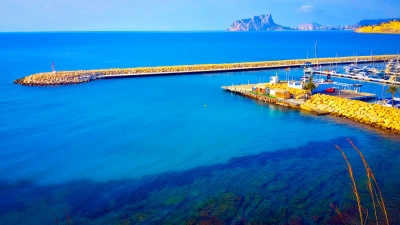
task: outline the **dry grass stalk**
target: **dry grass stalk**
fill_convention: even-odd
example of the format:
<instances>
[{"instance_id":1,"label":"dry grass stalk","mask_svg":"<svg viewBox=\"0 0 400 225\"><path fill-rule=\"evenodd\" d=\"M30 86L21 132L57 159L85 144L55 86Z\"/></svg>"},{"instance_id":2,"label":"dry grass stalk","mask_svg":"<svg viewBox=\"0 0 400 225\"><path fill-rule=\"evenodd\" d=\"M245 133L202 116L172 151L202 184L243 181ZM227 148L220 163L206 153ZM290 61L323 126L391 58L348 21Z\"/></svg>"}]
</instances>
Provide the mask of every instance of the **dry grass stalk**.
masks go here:
<instances>
[{"instance_id":1,"label":"dry grass stalk","mask_svg":"<svg viewBox=\"0 0 400 225\"><path fill-rule=\"evenodd\" d=\"M339 210L337 206L332 203L330 203L331 208L333 208L340 217L344 224L346 225L347 224L344 218L343 217L343 216Z\"/></svg>"},{"instance_id":2,"label":"dry grass stalk","mask_svg":"<svg viewBox=\"0 0 400 225\"><path fill-rule=\"evenodd\" d=\"M365 223L366 225L369 217L369 214L367 209L365 209Z\"/></svg>"},{"instance_id":3,"label":"dry grass stalk","mask_svg":"<svg viewBox=\"0 0 400 225\"><path fill-rule=\"evenodd\" d=\"M363 215L362 208L360 200L360 198L356 184L354 177L353 172L351 165L348 160L345 154L341 148L337 145L335 145L337 149L341 152L343 157L345 160L347 164L347 168L346 168L349 173L350 177L352 181L352 188L357 200L358 208L360 219L360 224L364 225L364 220Z\"/></svg>"},{"instance_id":4,"label":"dry grass stalk","mask_svg":"<svg viewBox=\"0 0 400 225\"><path fill-rule=\"evenodd\" d=\"M349 138L347 138L347 139L352 146L360 156L363 162L366 172L367 178L368 176L368 181L367 186L370 193L375 213L376 223L377 224L378 224L378 220L376 208L375 199L375 197L377 201L385 216L386 222L387 225L389 225L389 222L387 212L382 194L374 175L367 162L361 151L359 150ZM374 182L375 186L374 187L371 181L371 177ZM378 191L379 195L379 198L378 195L375 189L375 187Z\"/></svg>"},{"instance_id":5,"label":"dry grass stalk","mask_svg":"<svg viewBox=\"0 0 400 225\"><path fill-rule=\"evenodd\" d=\"M71 219L68 214L66 209L64 209L64 211L66 215L68 221L68 225L73 225L71 223Z\"/></svg>"},{"instance_id":6,"label":"dry grass stalk","mask_svg":"<svg viewBox=\"0 0 400 225\"><path fill-rule=\"evenodd\" d=\"M58 225L58 220L54 212L52 210L53 217L54 215L55 223Z\"/></svg>"}]
</instances>

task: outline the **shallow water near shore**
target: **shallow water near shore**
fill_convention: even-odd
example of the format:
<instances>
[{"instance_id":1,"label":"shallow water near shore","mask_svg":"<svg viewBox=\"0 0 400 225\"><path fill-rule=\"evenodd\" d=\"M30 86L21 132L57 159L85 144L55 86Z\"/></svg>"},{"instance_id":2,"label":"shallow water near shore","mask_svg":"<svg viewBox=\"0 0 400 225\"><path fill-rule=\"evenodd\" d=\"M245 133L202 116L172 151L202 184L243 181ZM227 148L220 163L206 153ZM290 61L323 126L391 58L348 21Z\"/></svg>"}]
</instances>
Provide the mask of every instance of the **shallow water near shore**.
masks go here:
<instances>
[{"instance_id":1,"label":"shallow water near shore","mask_svg":"<svg viewBox=\"0 0 400 225\"><path fill-rule=\"evenodd\" d=\"M277 70L249 72L202 74L126 79L99 80L79 85L44 87L25 87L12 84L13 80L32 73L50 70L53 60L57 70L64 70L206 63L217 63L302 58L313 53L315 40L318 40L319 57L372 54L395 54L400 48L399 37L394 35L366 35L342 32L181 33L2 33L0 48L0 83L2 95L0 121L0 220L7 224L68 224L68 218L75 224L116 224L120 223L165 224L197 223L244 224L259 222L274 224L297 221L307 224L318 223L335 223L337 216L330 206L331 202L339 206L342 211L355 218L354 210L356 203L351 193L350 181L341 154L333 145L338 144L344 149L353 165L357 181L362 183L365 179L361 161L345 138L350 137L364 154L379 183L386 201L391 221L398 221L400 195L397 175L400 170L400 137L347 119L328 116L317 116L304 112L265 104L223 91L220 86L268 80ZM363 83L363 91L382 93L382 85ZM289 74L299 78L303 71L294 69ZM279 70L279 76L284 80L286 71ZM352 83L348 79L337 81Z\"/></svg>"}]
</instances>

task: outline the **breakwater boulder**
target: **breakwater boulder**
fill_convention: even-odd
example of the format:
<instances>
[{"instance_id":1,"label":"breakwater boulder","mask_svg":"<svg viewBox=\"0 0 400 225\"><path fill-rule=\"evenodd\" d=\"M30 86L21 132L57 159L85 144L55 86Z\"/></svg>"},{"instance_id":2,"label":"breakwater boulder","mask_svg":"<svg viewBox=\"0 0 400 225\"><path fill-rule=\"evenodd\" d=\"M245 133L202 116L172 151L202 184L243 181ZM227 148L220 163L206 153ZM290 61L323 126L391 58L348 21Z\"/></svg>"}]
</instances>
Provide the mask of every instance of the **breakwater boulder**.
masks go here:
<instances>
[{"instance_id":1,"label":"breakwater boulder","mask_svg":"<svg viewBox=\"0 0 400 225\"><path fill-rule=\"evenodd\" d=\"M14 83L29 86L39 86L58 85L73 84L82 83L97 79L100 73L88 71L64 71L66 72L45 73L41 73L35 74L22 78L15 80Z\"/></svg>"},{"instance_id":2,"label":"breakwater boulder","mask_svg":"<svg viewBox=\"0 0 400 225\"><path fill-rule=\"evenodd\" d=\"M392 132L400 135L400 109L389 107L382 106L377 104L368 103L356 100L351 100L343 98L321 94L314 94L311 99L307 102L314 104L318 109L329 112L331 114L336 116L348 118L353 120L359 122L366 124Z\"/></svg>"}]
</instances>

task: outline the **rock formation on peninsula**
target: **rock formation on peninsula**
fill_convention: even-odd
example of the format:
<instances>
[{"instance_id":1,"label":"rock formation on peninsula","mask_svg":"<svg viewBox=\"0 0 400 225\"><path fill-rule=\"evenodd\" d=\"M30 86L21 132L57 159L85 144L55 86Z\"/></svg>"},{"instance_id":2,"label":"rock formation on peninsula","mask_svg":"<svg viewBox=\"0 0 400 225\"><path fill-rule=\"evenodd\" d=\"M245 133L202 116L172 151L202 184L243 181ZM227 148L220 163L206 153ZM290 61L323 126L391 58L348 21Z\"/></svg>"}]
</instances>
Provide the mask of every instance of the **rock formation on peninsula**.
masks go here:
<instances>
[{"instance_id":1,"label":"rock formation on peninsula","mask_svg":"<svg viewBox=\"0 0 400 225\"><path fill-rule=\"evenodd\" d=\"M278 30L292 30L291 28L282 26L274 23L273 18L272 20L272 15L268 14L267 15L253 16L252 18L246 19L237 20L233 22L231 26L226 30L229 31L259 31Z\"/></svg>"}]
</instances>

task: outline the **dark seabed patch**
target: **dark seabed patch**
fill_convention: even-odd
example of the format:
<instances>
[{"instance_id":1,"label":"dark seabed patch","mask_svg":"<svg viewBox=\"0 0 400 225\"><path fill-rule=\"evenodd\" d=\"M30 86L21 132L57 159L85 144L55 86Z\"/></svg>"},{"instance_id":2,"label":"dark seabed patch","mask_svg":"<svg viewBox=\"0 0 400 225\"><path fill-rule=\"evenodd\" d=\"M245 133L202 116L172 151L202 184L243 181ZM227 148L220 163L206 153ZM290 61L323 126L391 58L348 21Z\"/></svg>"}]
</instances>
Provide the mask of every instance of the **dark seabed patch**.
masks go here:
<instances>
[{"instance_id":1,"label":"dark seabed patch","mask_svg":"<svg viewBox=\"0 0 400 225\"><path fill-rule=\"evenodd\" d=\"M358 212L356 208L357 204L352 194L349 177L340 154L333 145L339 144L346 152L353 166L366 206L370 209L363 171L361 162L344 137L324 142L311 142L298 148L289 148L274 152L268 152L231 159L229 162L210 166L206 166L180 172L172 172L130 180L119 180L103 182L95 182L88 180L78 180L58 185L40 186L26 180L16 183L0 182L0 217L4 224L181 224L336 224L342 222L330 204L337 205L343 214L357 220ZM400 195L398 189L399 181L384 174L388 172L399 172L399 167L388 160L371 160L370 165L378 178L384 195L388 193L387 203L391 220L398 221L394 216L398 214Z\"/></svg>"}]
</instances>

